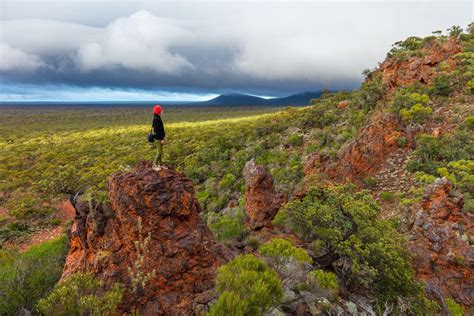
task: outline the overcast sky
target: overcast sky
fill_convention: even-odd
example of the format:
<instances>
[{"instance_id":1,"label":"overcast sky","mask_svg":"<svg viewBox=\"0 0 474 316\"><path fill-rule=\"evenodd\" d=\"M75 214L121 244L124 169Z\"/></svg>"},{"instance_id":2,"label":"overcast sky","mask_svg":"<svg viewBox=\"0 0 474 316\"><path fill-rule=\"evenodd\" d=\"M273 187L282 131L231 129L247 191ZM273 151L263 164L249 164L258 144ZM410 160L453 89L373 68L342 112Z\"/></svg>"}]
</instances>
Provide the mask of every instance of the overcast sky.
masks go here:
<instances>
[{"instance_id":1,"label":"overcast sky","mask_svg":"<svg viewBox=\"0 0 474 316\"><path fill-rule=\"evenodd\" d=\"M336 89L351 89L360 85L362 70L376 67L384 58L392 43L412 35L425 36L436 30L444 30L453 25L467 26L473 19L473 2L437 1L410 2L380 1L361 2L353 1L324 2L270 1L211 2L199 1L71 1L12 1L0 0L0 101L25 100L199 100L221 93L238 92L269 96L280 96L303 91L315 91L323 88Z\"/></svg>"}]
</instances>

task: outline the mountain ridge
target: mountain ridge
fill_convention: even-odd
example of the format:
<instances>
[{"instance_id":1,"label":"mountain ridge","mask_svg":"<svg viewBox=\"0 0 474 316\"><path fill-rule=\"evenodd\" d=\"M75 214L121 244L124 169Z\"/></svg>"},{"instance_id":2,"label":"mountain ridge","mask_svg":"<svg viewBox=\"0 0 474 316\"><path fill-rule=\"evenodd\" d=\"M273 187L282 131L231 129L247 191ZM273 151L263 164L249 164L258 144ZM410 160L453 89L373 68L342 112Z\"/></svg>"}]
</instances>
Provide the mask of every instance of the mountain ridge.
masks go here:
<instances>
[{"instance_id":1,"label":"mountain ridge","mask_svg":"<svg viewBox=\"0 0 474 316\"><path fill-rule=\"evenodd\" d=\"M192 105L206 105L215 106L230 105L234 106L255 105L280 106L284 105L301 106L308 105L311 99L319 98L323 92L319 91L309 92L305 92L294 94L288 96L275 98L271 98L267 99L262 97L246 94L238 93L234 93L222 94L212 99L205 101L192 103Z\"/></svg>"}]
</instances>

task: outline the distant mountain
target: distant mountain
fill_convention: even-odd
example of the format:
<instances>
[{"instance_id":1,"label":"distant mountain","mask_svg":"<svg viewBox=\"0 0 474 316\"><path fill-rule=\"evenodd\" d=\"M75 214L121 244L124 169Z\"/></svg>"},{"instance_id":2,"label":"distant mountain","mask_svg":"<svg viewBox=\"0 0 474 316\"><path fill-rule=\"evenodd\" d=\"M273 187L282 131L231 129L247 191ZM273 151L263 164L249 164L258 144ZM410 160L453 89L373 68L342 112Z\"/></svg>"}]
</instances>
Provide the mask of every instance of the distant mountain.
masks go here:
<instances>
[{"instance_id":1,"label":"distant mountain","mask_svg":"<svg viewBox=\"0 0 474 316\"><path fill-rule=\"evenodd\" d=\"M305 92L297 94L295 94L285 97L269 99L267 101L272 105L308 105L311 99L318 98L319 98L323 92L319 91L317 92Z\"/></svg>"},{"instance_id":2,"label":"distant mountain","mask_svg":"<svg viewBox=\"0 0 474 316\"><path fill-rule=\"evenodd\" d=\"M224 106L223 105L237 106L250 105L282 106L287 105L299 106L308 105L311 99L320 97L323 92L317 91L319 92L305 92L284 97L267 99L255 96L244 94L237 93L225 94L219 96L210 100L197 103L194 105Z\"/></svg>"},{"instance_id":3,"label":"distant mountain","mask_svg":"<svg viewBox=\"0 0 474 316\"><path fill-rule=\"evenodd\" d=\"M198 104L209 105L265 105L267 100L263 98L255 96L243 94L235 93L228 94L222 95L207 101L201 102Z\"/></svg>"}]
</instances>

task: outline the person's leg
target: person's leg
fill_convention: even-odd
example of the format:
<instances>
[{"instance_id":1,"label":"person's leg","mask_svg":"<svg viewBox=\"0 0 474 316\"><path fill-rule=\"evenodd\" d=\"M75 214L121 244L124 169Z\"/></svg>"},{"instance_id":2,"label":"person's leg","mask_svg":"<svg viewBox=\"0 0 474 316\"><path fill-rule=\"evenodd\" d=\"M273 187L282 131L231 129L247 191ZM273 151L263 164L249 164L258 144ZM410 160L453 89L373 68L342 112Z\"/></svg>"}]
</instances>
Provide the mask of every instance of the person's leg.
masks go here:
<instances>
[{"instance_id":1,"label":"person's leg","mask_svg":"<svg viewBox=\"0 0 474 316\"><path fill-rule=\"evenodd\" d=\"M157 150L153 165L156 166L160 166L162 163L163 145L162 145L160 140L156 140L155 142L156 144L156 148Z\"/></svg>"}]
</instances>

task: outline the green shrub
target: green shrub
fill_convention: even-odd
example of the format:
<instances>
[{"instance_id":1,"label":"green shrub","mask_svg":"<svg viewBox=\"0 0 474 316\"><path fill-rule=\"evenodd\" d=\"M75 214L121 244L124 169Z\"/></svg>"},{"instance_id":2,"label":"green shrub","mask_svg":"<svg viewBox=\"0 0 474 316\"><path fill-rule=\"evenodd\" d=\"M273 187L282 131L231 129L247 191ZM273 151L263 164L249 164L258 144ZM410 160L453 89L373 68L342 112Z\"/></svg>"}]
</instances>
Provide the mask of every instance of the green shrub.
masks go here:
<instances>
[{"instance_id":1,"label":"green shrub","mask_svg":"<svg viewBox=\"0 0 474 316\"><path fill-rule=\"evenodd\" d=\"M424 134L419 136L416 141L417 147L407 165L407 169L412 172L421 171L436 176L438 175L438 168L447 167L447 163L462 160L470 160L474 155L474 140L473 133L467 129L465 125L461 125L454 133L445 135L439 138Z\"/></svg>"},{"instance_id":2,"label":"green shrub","mask_svg":"<svg viewBox=\"0 0 474 316\"><path fill-rule=\"evenodd\" d=\"M52 212L51 208L43 206L42 200L34 194L27 193L27 194L15 197L10 199L5 205L6 208L9 209L9 213L17 219L22 221L26 221L37 218L46 216Z\"/></svg>"},{"instance_id":3,"label":"green shrub","mask_svg":"<svg viewBox=\"0 0 474 316\"><path fill-rule=\"evenodd\" d=\"M61 219L57 218L54 218L50 220L50 224L54 226L59 226L61 223Z\"/></svg>"},{"instance_id":4,"label":"green shrub","mask_svg":"<svg viewBox=\"0 0 474 316\"><path fill-rule=\"evenodd\" d=\"M253 250L257 250L260 246L260 242L257 238L253 237L249 237L247 240L247 245L249 245Z\"/></svg>"},{"instance_id":5,"label":"green shrub","mask_svg":"<svg viewBox=\"0 0 474 316\"><path fill-rule=\"evenodd\" d=\"M325 272L327 271L316 269L318 270L313 270L309 272L307 278L307 282L312 285L324 289L328 289L337 291L339 287L337 282L337 278L335 274L331 272Z\"/></svg>"},{"instance_id":6,"label":"green shrub","mask_svg":"<svg viewBox=\"0 0 474 316\"><path fill-rule=\"evenodd\" d=\"M80 181L80 173L75 163L72 163L66 166L58 166L52 165L45 171L44 178L38 183L40 190L46 193L51 194L73 194L82 189Z\"/></svg>"},{"instance_id":7,"label":"green shrub","mask_svg":"<svg viewBox=\"0 0 474 316\"><path fill-rule=\"evenodd\" d=\"M394 194L392 192L386 191L384 191L380 193L380 198L385 201L388 202L392 202L394 199Z\"/></svg>"},{"instance_id":8,"label":"green shrub","mask_svg":"<svg viewBox=\"0 0 474 316\"><path fill-rule=\"evenodd\" d=\"M47 295L50 290L59 279L62 272L65 259L68 249L67 242L67 238L64 236L32 247L27 251L22 253L6 250L0 250L0 315L19 315L21 310L28 311L34 313L36 309L35 306L38 300Z\"/></svg>"},{"instance_id":9,"label":"green shrub","mask_svg":"<svg viewBox=\"0 0 474 316\"><path fill-rule=\"evenodd\" d=\"M400 112L401 117L406 121L418 123L424 123L428 117L432 114L432 108L427 106L426 107L422 105L418 103L414 105L409 109L401 109Z\"/></svg>"},{"instance_id":10,"label":"green shrub","mask_svg":"<svg viewBox=\"0 0 474 316\"><path fill-rule=\"evenodd\" d=\"M221 180L219 183L219 189L221 190L232 189L237 180L235 176L232 174L226 174Z\"/></svg>"},{"instance_id":11,"label":"green shrub","mask_svg":"<svg viewBox=\"0 0 474 316\"><path fill-rule=\"evenodd\" d=\"M465 192L464 195L464 203L463 210L466 212L470 212L474 213L474 194L468 193L470 192Z\"/></svg>"},{"instance_id":12,"label":"green shrub","mask_svg":"<svg viewBox=\"0 0 474 316\"><path fill-rule=\"evenodd\" d=\"M240 255L225 265L219 268L216 280L216 290L220 295L217 303L212 306L209 315L261 315L271 306L276 304L281 300L283 293L281 282L276 272L267 267L264 262L252 255ZM235 308L240 308L238 313Z\"/></svg>"},{"instance_id":13,"label":"green shrub","mask_svg":"<svg viewBox=\"0 0 474 316\"><path fill-rule=\"evenodd\" d=\"M463 316L464 314L464 313L461 306L458 304L457 304L455 300L451 298L446 298L445 300L446 306L451 316Z\"/></svg>"},{"instance_id":14,"label":"green shrub","mask_svg":"<svg viewBox=\"0 0 474 316\"><path fill-rule=\"evenodd\" d=\"M122 285L116 283L108 289L105 289L103 281L97 279L90 273L77 273L66 278L57 284L48 296L38 302L38 308L44 315L62 315L66 316L73 315L112 315L122 300L124 289Z\"/></svg>"},{"instance_id":15,"label":"green shrub","mask_svg":"<svg viewBox=\"0 0 474 316\"><path fill-rule=\"evenodd\" d=\"M415 172L413 176L414 176L414 178L418 183L426 185L429 184L433 183L436 179L436 177L429 174L427 174L423 172Z\"/></svg>"},{"instance_id":16,"label":"green shrub","mask_svg":"<svg viewBox=\"0 0 474 316\"><path fill-rule=\"evenodd\" d=\"M440 140L430 135L424 134L418 136L416 141L417 147L413 153L412 158L407 164L407 169L412 172L421 171L432 175L436 174L436 170L441 166L445 150Z\"/></svg>"},{"instance_id":17,"label":"green shrub","mask_svg":"<svg viewBox=\"0 0 474 316\"><path fill-rule=\"evenodd\" d=\"M289 240L281 238L273 238L272 240L262 245L259 249L259 251L263 256L271 258L279 262L283 260L293 259L298 262L312 263L312 259L304 249L296 247Z\"/></svg>"},{"instance_id":18,"label":"green shrub","mask_svg":"<svg viewBox=\"0 0 474 316\"><path fill-rule=\"evenodd\" d=\"M218 301L212 306L210 310L207 314L207 316L240 316L251 315L247 312L249 311L248 300L242 300L239 295L233 292L228 291L224 291L220 296Z\"/></svg>"},{"instance_id":19,"label":"green shrub","mask_svg":"<svg viewBox=\"0 0 474 316\"><path fill-rule=\"evenodd\" d=\"M393 96L391 101L390 108L391 112L397 114L403 109L406 111L414 106L418 104L423 107L427 105L430 100L428 95L421 92L423 90L416 86L411 87L403 88L396 90Z\"/></svg>"},{"instance_id":20,"label":"green shrub","mask_svg":"<svg viewBox=\"0 0 474 316\"><path fill-rule=\"evenodd\" d=\"M449 96L452 92L452 85L450 81L450 77L446 75L441 75L434 78L432 86L432 93L433 95L444 96Z\"/></svg>"},{"instance_id":21,"label":"green shrub","mask_svg":"<svg viewBox=\"0 0 474 316\"><path fill-rule=\"evenodd\" d=\"M379 207L368 192L356 192L354 186L349 185L330 188L311 188L303 199L291 201L281 208L274 221L275 224L286 226L307 242L322 240L327 247L326 252L333 253L335 258L340 258L344 263L345 268L340 271L350 287L363 287L386 300L395 301L398 296L412 297L419 295L420 288L414 279L414 272L411 266L411 259L404 237L396 231L391 221L379 220L377 216Z\"/></svg>"},{"instance_id":22,"label":"green shrub","mask_svg":"<svg viewBox=\"0 0 474 316\"><path fill-rule=\"evenodd\" d=\"M405 39L407 40L397 42L392 45L392 49L387 53L387 57L400 59L407 55L405 53L410 52L419 51L425 44L425 43L424 39L419 37L412 36Z\"/></svg>"},{"instance_id":23,"label":"green shrub","mask_svg":"<svg viewBox=\"0 0 474 316\"><path fill-rule=\"evenodd\" d=\"M401 149L402 148L406 147L407 143L407 141L406 137L402 137L404 136L400 137L397 140L398 145Z\"/></svg>"},{"instance_id":24,"label":"green shrub","mask_svg":"<svg viewBox=\"0 0 474 316\"><path fill-rule=\"evenodd\" d=\"M15 221L17 222L12 222L8 224L0 226L0 246L4 241L9 240L11 240L23 237L23 236L27 236L29 232L28 227L28 225L23 222L21 222Z\"/></svg>"},{"instance_id":25,"label":"green shrub","mask_svg":"<svg viewBox=\"0 0 474 316\"><path fill-rule=\"evenodd\" d=\"M234 238L241 237L245 234L246 230L244 224L244 219L245 215L243 210L239 209L234 216L225 215L221 214L215 214L209 215L207 222L209 227L213 233L216 238L221 241L225 241Z\"/></svg>"},{"instance_id":26,"label":"green shrub","mask_svg":"<svg viewBox=\"0 0 474 316\"><path fill-rule=\"evenodd\" d=\"M463 124L466 129L470 130L474 130L474 116L470 116L466 118Z\"/></svg>"},{"instance_id":27,"label":"green shrub","mask_svg":"<svg viewBox=\"0 0 474 316\"><path fill-rule=\"evenodd\" d=\"M304 142L303 136L299 134L291 134L287 139L287 144L291 146L296 147L301 146Z\"/></svg>"},{"instance_id":28,"label":"green shrub","mask_svg":"<svg viewBox=\"0 0 474 316\"><path fill-rule=\"evenodd\" d=\"M374 177L371 176L364 178L362 181L365 187L369 189L374 189L377 185L377 181Z\"/></svg>"},{"instance_id":29,"label":"green shrub","mask_svg":"<svg viewBox=\"0 0 474 316\"><path fill-rule=\"evenodd\" d=\"M459 160L449 162L446 167L442 167L437 169L438 174L442 177L445 177L451 181L455 185L461 189L466 192L474 193L474 160Z\"/></svg>"},{"instance_id":30,"label":"green shrub","mask_svg":"<svg viewBox=\"0 0 474 316\"><path fill-rule=\"evenodd\" d=\"M338 295L339 287L335 273L323 271L325 270L316 269L309 272L306 277L306 282L300 285L300 289L314 293L318 296L324 297L330 300L336 299Z\"/></svg>"},{"instance_id":31,"label":"green shrub","mask_svg":"<svg viewBox=\"0 0 474 316\"><path fill-rule=\"evenodd\" d=\"M373 78L364 82L361 86L359 90L354 92L351 102L351 106L356 110L362 110L369 111L373 109L384 94L386 90L386 87L382 79L380 74L376 73Z\"/></svg>"}]
</instances>

